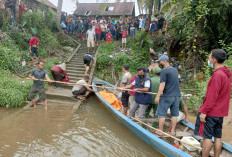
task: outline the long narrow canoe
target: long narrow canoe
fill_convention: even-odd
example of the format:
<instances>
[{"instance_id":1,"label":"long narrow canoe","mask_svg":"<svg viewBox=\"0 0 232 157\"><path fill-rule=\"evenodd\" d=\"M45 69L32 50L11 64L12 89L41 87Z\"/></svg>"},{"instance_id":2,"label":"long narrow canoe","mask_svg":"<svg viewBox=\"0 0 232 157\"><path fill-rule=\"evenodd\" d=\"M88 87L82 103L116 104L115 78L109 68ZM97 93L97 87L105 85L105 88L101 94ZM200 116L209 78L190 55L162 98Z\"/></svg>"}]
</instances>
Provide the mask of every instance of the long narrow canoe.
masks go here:
<instances>
[{"instance_id":1,"label":"long narrow canoe","mask_svg":"<svg viewBox=\"0 0 232 157\"><path fill-rule=\"evenodd\" d=\"M99 94L99 88L97 89L94 87L92 88L97 91L96 94L98 98L107 109L108 110L113 114L116 119L125 126L131 131L145 142L164 155L168 157L185 157L196 156L200 156L198 151L192 152L182 150L178 149L172 145L170 144L174 144L167 139L160 138L156 136L148 130L145 129L138 124L122 114L121 112L117 110L101 97ZM181 131L183 132L188 130L189 133L193 134L194 127L192 124L181 121L177 126L177 131ZM223 143L223 147L221 156L223 157L227 157L232 156L232 146L224 142ZM92 83L92 85L104 86L111 87L115 87L115 86L109 83L94 77Z\"/></svg>"}]
</instances>

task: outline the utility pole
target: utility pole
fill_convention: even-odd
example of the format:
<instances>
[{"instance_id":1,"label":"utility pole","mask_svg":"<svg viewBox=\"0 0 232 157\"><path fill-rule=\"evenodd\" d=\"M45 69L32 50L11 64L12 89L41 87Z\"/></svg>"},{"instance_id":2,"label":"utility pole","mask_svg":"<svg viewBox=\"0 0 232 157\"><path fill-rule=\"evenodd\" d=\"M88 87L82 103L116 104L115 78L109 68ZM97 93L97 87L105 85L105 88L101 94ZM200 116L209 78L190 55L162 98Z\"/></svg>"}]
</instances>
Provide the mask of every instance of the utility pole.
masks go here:
<instances>
[{"instance_id":1,"label":"utility pole","mask_svg":"<svg viewBox=\"0 0 232 157\"><path fill-rule=\"evenodd\" d=\"M58 0L57 14L57 20L60 24L62 10L63 0Z\"/></svg>"}]
</instances>

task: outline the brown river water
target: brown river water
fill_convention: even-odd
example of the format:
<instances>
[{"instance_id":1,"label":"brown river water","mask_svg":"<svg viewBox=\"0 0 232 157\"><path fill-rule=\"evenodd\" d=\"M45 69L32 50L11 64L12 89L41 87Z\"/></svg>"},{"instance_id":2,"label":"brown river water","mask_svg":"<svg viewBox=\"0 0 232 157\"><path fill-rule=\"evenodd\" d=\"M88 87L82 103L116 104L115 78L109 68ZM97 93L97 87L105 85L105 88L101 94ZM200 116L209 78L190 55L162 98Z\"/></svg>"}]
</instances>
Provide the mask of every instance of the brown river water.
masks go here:
<instances>
[{"instance_id":1,"label":"brown river water","mask_svg":"<svg viewBox=\"0 0 232 157\"><path fill-rule=\"evenodd\" d=\"M16 109L12 110L6 109L0 109L0 156L28 156L32 157L45 156L52 156L59 157L64 156L93 157L97 156L106 157L158 157L163 156L144 142L116 120L104 107L97 99L95 96L91 96L85 103L81 105L79 109L74 113L70 104L62 103L49 103L48 111L45 111L41 105L34 109L33 108L27 109Z\"/></svg>"}]
</instances>

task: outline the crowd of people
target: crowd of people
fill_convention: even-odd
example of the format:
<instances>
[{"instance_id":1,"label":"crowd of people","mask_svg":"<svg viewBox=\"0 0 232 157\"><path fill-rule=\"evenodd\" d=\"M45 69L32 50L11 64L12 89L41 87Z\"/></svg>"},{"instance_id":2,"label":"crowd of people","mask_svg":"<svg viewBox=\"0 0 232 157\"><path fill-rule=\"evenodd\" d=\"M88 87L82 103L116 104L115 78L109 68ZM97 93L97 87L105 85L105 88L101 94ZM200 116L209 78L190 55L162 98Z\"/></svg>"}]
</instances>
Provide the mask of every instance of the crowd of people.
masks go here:
<instances>
[{"instance_id":1,"label":"crowd of people","mask_svg":"<svg viewBox=\"0 0 232 157\"><path fill-rule=\"evenodd\" d=\"M151 18L151 22L149 26L148 19L148 15L139 15L138 17L134 17L130 16L126 17L122 16L118 18L107 16L109 17L90 17L84 18L72 16L66 16L64 12L61 17L61 27L65 33L70 34L76 34L80 40L87 40L87 44L88 48L97 46L104 41L111 45L111 40L122 40L122 49L126 49L127 37L134 37L136 31L145 30L146 26L147 27L151 36L165 35L167 31L167 23L164 18L162 13L158 14Z\"/></svg>"}]
</instances>

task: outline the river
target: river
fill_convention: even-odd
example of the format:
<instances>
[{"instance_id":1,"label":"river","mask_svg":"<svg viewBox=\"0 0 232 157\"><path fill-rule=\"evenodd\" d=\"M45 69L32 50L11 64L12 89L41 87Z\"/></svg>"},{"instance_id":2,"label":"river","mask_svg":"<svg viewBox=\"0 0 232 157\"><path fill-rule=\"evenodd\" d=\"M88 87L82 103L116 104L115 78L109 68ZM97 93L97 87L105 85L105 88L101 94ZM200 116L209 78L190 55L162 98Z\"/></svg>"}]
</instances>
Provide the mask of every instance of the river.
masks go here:
<instances>
[{"instance_id":1,"label":"river","mask_svg":"<svg viewBox=\"0 0 232 157\"><path fill-rule=\"evenodd\" d=\"M73 115L72 107L68 104L50 103L47 111L43 110L43 106L39 106L35 109L31 108L26 110L22 109L6 110L8 109L0 109L0 156L36 156L34 157L43 156L53 156L57 157L64 156L93 157L97 156L106 157L158 157L163 156L154 149L141 140L115 119L103 106L97 99L95 96L91 96Z\"/></svg>"}]
</instances>

